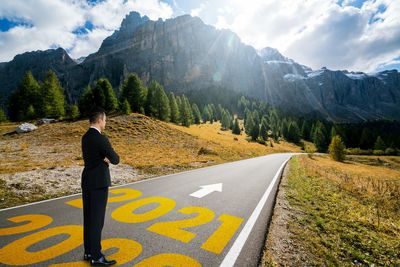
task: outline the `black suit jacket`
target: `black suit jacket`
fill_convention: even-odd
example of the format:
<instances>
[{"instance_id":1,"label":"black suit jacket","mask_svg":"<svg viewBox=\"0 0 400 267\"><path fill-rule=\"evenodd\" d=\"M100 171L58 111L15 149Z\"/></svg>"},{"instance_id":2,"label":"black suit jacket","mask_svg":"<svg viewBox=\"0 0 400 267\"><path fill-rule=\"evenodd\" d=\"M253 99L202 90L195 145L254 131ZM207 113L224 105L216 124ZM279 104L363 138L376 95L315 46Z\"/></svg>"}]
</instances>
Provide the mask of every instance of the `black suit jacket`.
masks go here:
<instances>
[{"instance_id":1,"label":"black suit jacket","mask_svg":"<svg viewBox=\"0 0 400 267\"><path fill-rule=\"evenodd\" d=\"M98 130L93 128L89 128L86 133L82 137L82 141L81 143L84 162L84 168L82 174L81 181L81 185L82 189L92 189L111 186L111 180L109 168L108 163L104 162L104 158L107 157L111 163L115 165L119 163L119 155L115 152L110 143L107 137L101 134Z\"/></svg>"}]
</instances>

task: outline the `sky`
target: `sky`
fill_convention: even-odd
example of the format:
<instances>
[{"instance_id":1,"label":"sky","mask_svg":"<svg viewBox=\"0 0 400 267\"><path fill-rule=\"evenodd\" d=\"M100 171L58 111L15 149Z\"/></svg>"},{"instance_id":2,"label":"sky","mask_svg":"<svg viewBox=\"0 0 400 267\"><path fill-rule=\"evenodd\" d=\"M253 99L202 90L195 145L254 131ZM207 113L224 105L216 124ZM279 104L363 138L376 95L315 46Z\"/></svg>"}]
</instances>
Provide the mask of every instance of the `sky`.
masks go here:
<instances>
[{"instance_id":1,"label":"sky","mask_svg":"<svg viewBox=\"0 0 400 267\"><path fill-rule=\"evenodd\" d=\"M184 14L200 17L206 24L212 25L219 29L230 29L240 37L243 43L251 45L258 50L267 47L276 48L285 56L314 69L325 67L336 70L362 71L369 73L390 69L400 69L400 0L234 0L212 0L205 1L191 0L21 0L0 0L0 62L11 61L15 55L29 51L44 50L51 48L63 47L74 59L96 52L104 39L118 29L123 18L131 11L137 11L142 15L146 15L152 20L172 18Z\"/></svg>"}]
</instances>

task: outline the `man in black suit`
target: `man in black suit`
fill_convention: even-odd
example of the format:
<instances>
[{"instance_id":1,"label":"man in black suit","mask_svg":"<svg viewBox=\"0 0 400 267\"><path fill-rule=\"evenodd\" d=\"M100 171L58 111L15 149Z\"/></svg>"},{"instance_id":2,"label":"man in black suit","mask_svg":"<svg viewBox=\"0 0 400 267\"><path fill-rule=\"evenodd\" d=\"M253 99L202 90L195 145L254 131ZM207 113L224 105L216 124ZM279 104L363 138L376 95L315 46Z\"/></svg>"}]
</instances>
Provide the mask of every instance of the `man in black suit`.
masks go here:
<instances>
[{"instance_id":1,"label":"man in black suit","mask_svg":"<svg viewBox=\"0 0 400 267\"><path fill-rule=\"evenodd\" d=\"M94 107L89 117L90 127L82 137L82 151L84 162L84 167L81 181L83 205L84 229L84 260L90 261L91 265L98 266L112 265L117 262L114 260L107 260L101 252L101 232L104 224L104 220L108 195L108 188L111 184L109 168L109 163L115 164L119 164L119 156L112 147L107 137L101 134L101 131L105 129L106 121L106 117L105 110L100 107Z\"/></svg>"}]
</instances>

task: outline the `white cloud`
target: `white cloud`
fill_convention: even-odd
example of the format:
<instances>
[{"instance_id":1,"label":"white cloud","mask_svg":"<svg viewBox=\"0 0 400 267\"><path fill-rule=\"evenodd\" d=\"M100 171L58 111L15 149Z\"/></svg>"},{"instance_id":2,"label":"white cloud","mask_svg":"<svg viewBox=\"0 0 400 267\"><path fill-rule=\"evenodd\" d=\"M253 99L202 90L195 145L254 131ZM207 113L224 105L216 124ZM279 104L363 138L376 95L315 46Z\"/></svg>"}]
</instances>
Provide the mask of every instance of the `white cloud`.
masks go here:
<instances>
[{"instance_id":1,"label":"white cloud","mask_svg":"<svg viewBox=\"0 0 400 267\"><path fill-rule=\"evenodd\" d=\"M0 18L6 18L10 20L21 20L28 21L34 27L18 26L13 28L6 32L0 32L0 62L11 60L16 55L27 51L44 50L56 46L60 46L68 50L73 59L85 56L98 50L103 39L112 34L114 30L118 29L123 18L131 11L138 11L142 16L145 15L152 19L163 18L168 18L172 16L173 12L172 8L166 3L155 0L109 0L103 1L95 5L88 5L85 0L15 0L11 1L5 0L0 0ZM77 35L72 33L75 29L84 25L86 21L91 21L94 26L93 30L85 35Z\"/></svg>"},{"instance_id":2,"label":"white cloud","mask_svg":"<svg viewBox=\"0 0 400 267\"><path fill-rule=\"evenodd\" d=\"M229 28L240 36L243 42L250 44L259 49L268 46L276 48L281 51L284 55L292 58L300 63L308 65L314 68L320 68L324 66L334 69L342 69L359 70L368 72L373 71L379 66L400 56L400 1L394 0L387 0L367 1L359 8L351 6L355 1L344 1L340 7L335 0L308 0L290 1L272 0L268 1L260 0L253 0L250 4L245 1L237 0L223 0L219 8L228 7L235 13L229 20L224 12L217 16L216 28ZM207 14L209 10L204 10L202 14ZM210 20L205 15L204 20Z\"/></svg>"},{"instance_id":3,"label":"white cloud","mask_svg":"<svg viewBox=\"0 0 400 267\"><path fill-rule=\"evenodd\" d=\"M190 11L190 15L193 16L200 16L200 13L204 10L205 10L208 4L210 3L207 2L203 2L205 3L201 3L199 7L195 8Z\"/></svg>"},{"instance_id":4,"label":"white cloud","mask_svg":"<svg viewBox=\"0 0 400 267\"><path fill-rule=\"evenodd\" d=\"M245 43L252 45L258 49L268 46L277 48L285 55L303 64L316 68L326 67L334 69L359 70L369 72L386 66L400 55L400 0L368 0L359 8L353 7L355 0L345 0L339 5L337 0L255 0L249 1L235 0L201 1L197 7L191 7L186 13L201 17L205 23L221 28L227 28L237 33ZM85 0L0 0L0 16L13 20L23 19L32 23L34 27L18 26L6 32L0 32L0 62L11 60L14 55L28 51L60 46L68 50L74 59L97 51L103 39L117 29L125 15L134 10L155 20L160 17L165 19L184 12L175 0L172 1L173 7L164 2L156 0L106 0L94 5L88 5ZM93 30L84 35L76 35L71 32L78 27L84 25L86 21L91 21L94 26Z\"/></svg>"}]
</instances>

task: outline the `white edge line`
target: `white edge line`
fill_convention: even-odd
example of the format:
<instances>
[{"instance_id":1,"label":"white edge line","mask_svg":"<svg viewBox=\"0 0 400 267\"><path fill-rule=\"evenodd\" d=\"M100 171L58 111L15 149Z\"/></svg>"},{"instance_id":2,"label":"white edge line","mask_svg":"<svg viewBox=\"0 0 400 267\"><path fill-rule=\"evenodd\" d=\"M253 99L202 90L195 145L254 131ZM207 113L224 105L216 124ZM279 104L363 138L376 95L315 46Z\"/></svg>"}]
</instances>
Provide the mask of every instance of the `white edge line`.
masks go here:
<instances>
[{"instance_id":1,"label":"white edge line","mask_svg":"<svg viewBox=\"0 0 400 267\"><path fill-rule=\"evenodd\" d=\"M251 231L255 224L257 219L261 212L263 207L267 200L276 182L281 175L281 172L285 165L290 159L293 156L290 156L280 167L273 178L264 194L249 218L246 223L242 230L239 234L232 246L228 252L219 267L230 267L234 265L243 247Z\"/></svg>"},{"instance_id":2,"label":"white edge line","mask_svg":"<svg viewBox=\"0 0 400 267\"><path fill-rule=\"evenodd\" d=\"M129 185L148 181L171 176L174 175L182 174L196 171L202 169L211 168L219 166L225 164L229 164L237 162L242 161L250 160L258 157L254 157L250 158L240 160L222 163L214 165L208 166L203 167L189 170L160 176L149 178L120 185L112 186L109 188L114 188L121 187ZM48 199L40 201L24 204L17 206L0 209L0 212L4 211L23 207L38 204L47 202L60 199L66 198L74 196L81 195L81 193L77 193L69 195ZM259 157L263 157L271 155L283 154L287 154L285 153L271 153L273 154L268 154L260 156ZM288 154L295 154L297 153L288 152Z\"/></svg>"}]
</instances>

